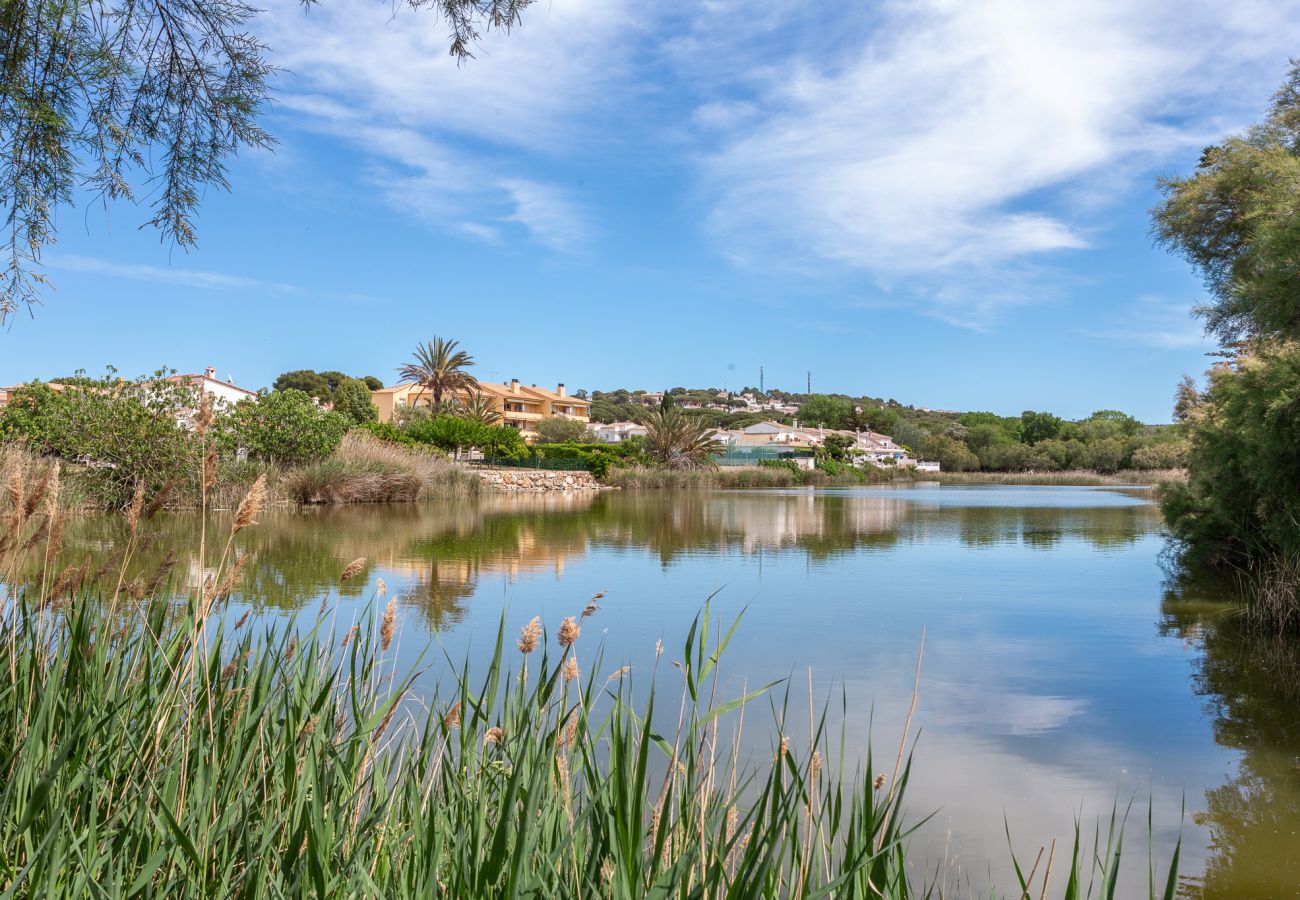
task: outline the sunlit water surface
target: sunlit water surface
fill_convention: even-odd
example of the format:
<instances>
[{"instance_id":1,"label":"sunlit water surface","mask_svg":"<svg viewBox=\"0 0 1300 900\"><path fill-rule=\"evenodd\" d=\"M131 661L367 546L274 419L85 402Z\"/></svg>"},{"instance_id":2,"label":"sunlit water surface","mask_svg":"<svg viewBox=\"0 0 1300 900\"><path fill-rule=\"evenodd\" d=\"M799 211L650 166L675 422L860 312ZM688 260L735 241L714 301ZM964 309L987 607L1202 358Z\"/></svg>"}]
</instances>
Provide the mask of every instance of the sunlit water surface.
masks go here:
<instances>
[{"instance_id":1,"label":"sunlit water surface","mask_svg":"<svg viewBox=\"0 0 1300 900\"><path fill-rule=\"evenodd\" d=\"M1010 890L1007 827L1016 852L1028 862L1054 837L1063 864L1078 818L1087 832L1114 808L1133 804L1128 826L1131 890L1146 894L1147 803L1152 804L1155 857L1166 861L1182 827L1184 889L1193 896L1243 898L1300 896L1300 654L1283 641L1240 636L1221 594L1171 586L1159 514L1145 489L934 485L901 488L500 497L413 506L271 513L236 539L236 552L257 551L243 586L265 617L314 621L326 594L342 631L369 608L380 577L400 602L400 658L431 667L426 679L446 676L441 649L421 655L434 639L455 660L488 652L503 614L511 633L536 614L552 627L603 590L602 610L588 622L579 648L584 665L603 643L607 670L625 664L649 673L662 638L661 681L693 617L708 597L716 615L745 618L721 666L724 693L790 675L806 717L809 669L815 703L839 710L841 689L849 699L845 726L851 750L863 747L871 730L878 769L892 769L925 630L921 685L913 735L919 732L908 808L915 821L934 812L915 840L917 862L977 888L992 880ZM175 514L155 520L159 540L144 555L178 551L180 574L195 580L198 518ZM70 554L111 543L121 523L88 519L69 535ZM747 739L766 745L774 739L765 704L746 720ZM339 588L338 572L357 556L369 561L364 577ZM242 613L244 599L236 595L229 615Z\"/></svg>"}]
</instances>

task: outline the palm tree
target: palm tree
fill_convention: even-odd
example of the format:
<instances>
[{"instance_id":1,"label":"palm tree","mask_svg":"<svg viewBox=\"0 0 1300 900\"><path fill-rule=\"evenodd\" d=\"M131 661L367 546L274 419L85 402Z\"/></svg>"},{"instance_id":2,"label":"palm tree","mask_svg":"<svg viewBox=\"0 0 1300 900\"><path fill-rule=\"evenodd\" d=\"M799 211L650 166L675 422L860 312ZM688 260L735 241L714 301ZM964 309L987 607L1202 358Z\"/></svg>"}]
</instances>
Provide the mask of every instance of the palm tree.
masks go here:
<instances>
[{"instance_id":1,"label":"palm tree","mask_svg":"<svg viewBox=\"0 0 1300 900\"><path fill-rule=\"evenodd\" d=\"M473 357L458 348L458 340L445 340L436 336L424 345L418 345L413 355L414 361L399 367L397 371L403 379L420 385L430 392L434 410L441 409L444 394L460 391L470 391L478 388L478 380L464 370L475 365Z\"/></svg>"},{"instance_id":2,"label":"palm tree","mask_svg":"<svg viewBox=\"0 0 1300 900\"><path fill-rule=\"evenodd\" d=\"M665 405L660 408L644 413L641 420L647 431L647 450L651 457L665 467L677 469L711 469L717 467L713 457L723 451L723 444L713 437L715 430L673 405Z\"/></svg>"},{"instance_id":3,"label":"palm tree","mask_svg":"<svg viewBox=\"0 0 1300 900\"><path fill-rule=\"evenodd\" d=\"M457 402L457 413L465 418L486 426L494 426L500 424L502 417L501 413L493 408L493 399L479 391L475 391L462 401Z\"/></svg>"}]
</instances>

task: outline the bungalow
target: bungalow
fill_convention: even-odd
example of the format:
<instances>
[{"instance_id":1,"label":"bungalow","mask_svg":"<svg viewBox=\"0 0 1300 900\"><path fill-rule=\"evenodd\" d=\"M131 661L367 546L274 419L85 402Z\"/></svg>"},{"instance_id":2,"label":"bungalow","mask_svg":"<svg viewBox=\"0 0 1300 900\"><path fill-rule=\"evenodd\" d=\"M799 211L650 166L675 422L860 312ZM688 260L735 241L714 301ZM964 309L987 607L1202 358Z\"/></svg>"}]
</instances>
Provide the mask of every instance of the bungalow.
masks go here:
<instances>
[{"instance_id":1,"label":"bungalow","mask_svg":"<svg viewBox=\"0 0 1300 900\"><path fill-rule=\"evenodd\" d=\"M598 441L606 443L620 443L634 436L644 436L649 433L645 426L634 422L616 422L606 424L602 423L590 426Z\"/></svg>"},{"instance_id":2,"label":"bungalow","mask_svg":"<svg viewBox=\"0 0 1300 900\"><path fill-rule=\"evenodd\" d=\"M477 392L489 400L491 409L501 416L502 424L519 430L527 440L535 436L537 423L548 418L567 418L586 423L590 420L590 402L568 395L564 384L560 382L554 392L537 386L523 386L518 379L512 379L508 385L479 381L476 390L454 392L443 399L455 402L465 402ZM380 422L391 422L402 408L433 407L433 397L426 387L413 383L403 383L372 392L372 398L378 409Z\"/></svg>"},{"instance_id":3,"label":"bungalow","mask_svg":"<svg viewBox=\"0 0 1300 900\"><path fill-rule=\"evenodd\" d=\"M231 379L224 381L217 378L216 367L208 366L202 374L178 374L166 377L165 381L195 387L215 401L217 406L232 407L241 400L257 398L256 392L236 386Z\"/></svg>"}]
</instances>

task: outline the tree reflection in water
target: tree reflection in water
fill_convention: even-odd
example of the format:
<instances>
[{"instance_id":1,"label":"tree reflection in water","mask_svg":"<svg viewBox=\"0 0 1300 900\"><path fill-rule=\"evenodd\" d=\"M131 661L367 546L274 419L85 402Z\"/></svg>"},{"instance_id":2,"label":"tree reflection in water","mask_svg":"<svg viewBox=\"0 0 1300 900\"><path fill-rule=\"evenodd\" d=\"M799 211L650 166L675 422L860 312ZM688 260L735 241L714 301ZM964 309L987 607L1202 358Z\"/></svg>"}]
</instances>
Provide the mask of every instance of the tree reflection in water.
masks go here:
<instances>
[{"instance_id":1,"label":"tree reflection in water","mask_svg":"<svg viewBox=\"0 0 1300 900\"><path fill-rule=\"evenodd\" d=\"M1300 897L1300 884L1296 884L1295 865L1300 846L1300 643L1293 637L1248 630L1234 608L1221 602L1232 586L1192 581L1184 576L1172 586L1163 605L1162 630L1197 644L1201 651L1192 680L1193 689L1206 699L1206 713L1212 717L1216 742L1241 752L1236 773L1223 784L1205 792L1205 810L1194 815L1197 822L1211 831L1211 854L1203 875L1184 884L1184 895L1212 900L1248 898Z\"/></svg>"}]
</instances>

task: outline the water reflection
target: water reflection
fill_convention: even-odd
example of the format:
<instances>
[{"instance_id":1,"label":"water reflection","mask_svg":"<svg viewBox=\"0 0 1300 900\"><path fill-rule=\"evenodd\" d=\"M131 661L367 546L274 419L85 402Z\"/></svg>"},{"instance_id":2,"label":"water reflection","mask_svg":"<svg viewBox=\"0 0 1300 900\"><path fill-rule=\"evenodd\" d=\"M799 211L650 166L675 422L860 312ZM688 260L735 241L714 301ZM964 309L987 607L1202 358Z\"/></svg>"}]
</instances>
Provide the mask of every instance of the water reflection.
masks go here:
<instances>
[{"instance_id":1,"label":"water reflection","mask_svg":"<svg viewBox=\"0 0 1300 900\"><path fill-rule=\"evenodd\" d=\"M928 632L922 699L914 809L942 811L918 838L934 862L951 849L962 872L1008 884L1004 813L1023 857L1053 836L1068 842L1075 819L1108 812L1117 792L1155 804L1157 854L1169 855L1185 795L1192 818L1186 828L1184 893L1211 898L1298 896L1291 848L1300 827L1300 652L1290 643L1243 634L1225 615L1221 589L1164 588L1159 517L1145 492L1081 489L915 487L825 491L532 495L414 506L273 513L235 538L235 554L256 553L246 573L243 597L276 615L313 614L324 596L354 615L383 577L403 605L403 627L420 641L435 631L456 659L476 634L493 633L504 611L512 626L540 613L549 621L577 611L595 589L611 593L589 632L617 663L644 661L659 637L671 648L704 598L723 588L715 602L723 616L750 610L729 654L724 687L731 691L810 666L817 696L851 697L843 719L853 746L863 745L874 720L879 746L897 746L892 726L905 718L921 626ZM199 581L197 517L178 515L156 519L126 581L147 581L169 553L175 555L175 590ZM84 520L69 528L64 555L68 562L103 553L122 537L119 521ZM339 586L339 571L357 556L369 560L367 577ZM228 518L212 517L208 541L223 542ZM1143 869L1146 854L1136 847L1131 864Z\"/></svg>"},{"instance_id":2,"label":"water reflection","mask_svg":"<svg viewBox=\"0 0 1300 900\"><path fill-rule=\"evenodd\" d=\"M1170 594L1164 606L1163 630L1197 645L1201 651L1191 685L1206 700L1206 713L1212 717L1215 742L1240 752L1234 771L1223 784L1205 790L1205 808L1195 813L1196 822L1210 830L1211 852L1203 876L1189 882L1187 894L1212 900L1223 898L1300 896L1296 866L1300 835L1300 646L1293 637L1249 631L1234 610L1207 598L1196 586L1181 585Z\"/></svg>"}]
</instances>

